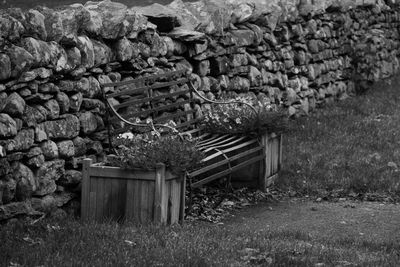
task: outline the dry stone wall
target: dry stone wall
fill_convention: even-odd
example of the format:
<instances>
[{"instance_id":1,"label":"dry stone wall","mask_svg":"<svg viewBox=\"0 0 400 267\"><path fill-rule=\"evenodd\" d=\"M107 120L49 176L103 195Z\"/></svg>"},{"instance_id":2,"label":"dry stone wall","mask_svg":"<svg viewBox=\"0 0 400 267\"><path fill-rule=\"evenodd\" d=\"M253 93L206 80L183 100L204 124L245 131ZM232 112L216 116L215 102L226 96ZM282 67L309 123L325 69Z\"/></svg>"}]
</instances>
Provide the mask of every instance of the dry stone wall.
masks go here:
<instances>
[{"instance_id":1,"label":"dry stone wall","mask_svg":"<svg viewBox=\"0 0 400 267\"><path fill-rule=\"evenodd\" d=\"M357 90L364 90L371 82L389 78L398 70L400 10L396 1L367 0L347 1L291 1L231 0L184 3L177 0L166 6L155 4L149 7L129 8L119 3L107 1L73 5L56 10L40 7L26 11L12 9L0 11L0 220L24 214L53 211L73 201L79 197L81 177L80 164L85 156L99 162L104 158L107 139L105 123L105 106L101 100L102 92L99 84L130 79L143 75L186 68L192 71L195 84L205 96L211 99L242 96L254 97L267 104L285 106L290 115L306 114L317 107L345 98ZM198 99L198 115L208 106ZM125 90L125 86L107 90ZM185 88L173 87L168 90L181 90Z\"/></svg>"}]
</instances>

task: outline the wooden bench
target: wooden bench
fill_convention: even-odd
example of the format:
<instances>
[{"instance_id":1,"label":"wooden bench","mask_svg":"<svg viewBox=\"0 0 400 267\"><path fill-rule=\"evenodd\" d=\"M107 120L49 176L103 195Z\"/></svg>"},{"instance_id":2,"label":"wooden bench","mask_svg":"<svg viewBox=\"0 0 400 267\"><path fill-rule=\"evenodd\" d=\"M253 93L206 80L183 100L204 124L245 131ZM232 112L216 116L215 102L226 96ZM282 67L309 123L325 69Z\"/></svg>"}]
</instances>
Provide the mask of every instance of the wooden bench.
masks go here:
<instances>
[{"instance_id":1,"label":"wooden bench","mask_svg":"<svg viewBox=\"0 0 400 267\"><path fill-rule=\"evenodd\" d=\"M109 141L112 148L112 141L111 137L128 131L139 131L145 125L149 131L149 125L142 122L151 117L151 126L156 129L162 127L165 122L172 120L177 124L176 128L181 133L187 133L198 139L198 148L206 153L206 157L201 168L186 173L186 179L190 188L196 188L226 176L233 185L252 187L257 187L263 190L273 182L281 168L282 152L282 146L281 137L274 134L267 134L260 136L221 134L213 134L205 132L201 125L201 113L198 102L211 103L220 103L208 99L201 95L194 87L186 70L179 70L158 74L154 74L135 79L118 82L102 84L104 98L110 110L109 129Z\"/></svg>"}]
</instances>

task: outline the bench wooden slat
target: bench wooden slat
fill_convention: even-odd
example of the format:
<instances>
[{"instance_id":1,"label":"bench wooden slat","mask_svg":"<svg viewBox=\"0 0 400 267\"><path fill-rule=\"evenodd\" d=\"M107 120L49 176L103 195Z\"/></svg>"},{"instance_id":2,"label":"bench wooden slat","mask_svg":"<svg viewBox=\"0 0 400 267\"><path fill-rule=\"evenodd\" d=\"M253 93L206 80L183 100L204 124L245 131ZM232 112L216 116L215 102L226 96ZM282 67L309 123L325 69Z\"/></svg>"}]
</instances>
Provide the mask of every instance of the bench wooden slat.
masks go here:
<instances>
[{"instance_id":1,"label":"bench wooden slat","mask_svg":"<svg viewBox=\"0 0 400 267\"><path fill-rule=\"evenodd\" d=\"M189 110L187 111L179 111L172 114L159 117L157 117L154 121L158 123L159 122L166 120L170 120L175 118L184 117L182 116L190 114L194 112L194 110Z\"/></svg>"},{"instance_id":2,"label":"bench wooden slat","mask_svg":"<svg viewBox=\"0 0 400 267\"><path fill-rule=\"evenodd\" d=\"M160 88L167 87L174 85L183 84L181 83L186 83L189 81L188 78L182 78L184 79L176 80L177 81L164 82L156 83L150 86L144 86L131 89L122 90L122 91L109 94L105 97L110 98L123 95L130 95L134 93L138 93L147 90L156 89Z\"/></svg>"},{"instance_id":3,"label":"bench wooden slat","mask_svg":"<svg viewBox=\"0 0 400 267\"><path fill-rule=\"evenodd\" d=\"M232 172L240 169L246 166L261 160L265 157L262 155L261 155L248 160L243 162L235 166L230 169L219 172L204 179L198 181L194 183L192 183L192 188L195 188L200 186L206 183L208 183L212 181L228 174Z\"/></svg>"},{"instance_id":4,"label":"bench wooden slat","mask_svg":"<svg viewBox=\"0 0 400 267\"><path fill-rule=\"evenodd\" d=\"M153 97L138 98L131 100L126 101L116 105L113 107L117 110L120 108L125 107L136 104L148 103L151 102L175 96L186 94L190 92L189 90L181 90L183 91L179 91L172 93L165 94Z\"/></svg>"},{"instance_id":5,"label":"bench wooden slat","mask_svg":"<svg viewBox=\"0 0 400 267\"><path fill-rule=\"evenodd\" d=\"M218 156L224 154L222 153L227 153L238 149L243 147L248 146L257 142L259 141L257 140L253 140L255 139L248 141L244 143L238 145L234 147L229 148L222 150L219 151L209 156L208 156L201 161L204 162L205 162Z\"/></svg>"},{"instance_id":6,"label":"bench wooden slat","mask_svg":"<svg viewBox=\"0 0 400 267\"><path fill-rule=\"evenodd\" d=\"M263 147L255 147L255 148L247 150L231 157L228 158L230 159L225 159L213 164L207 166L195 171L189 173L188 176L190 177L194 177L218 167L233 161L249 155L263 150Z\"/></svg>"},{"instance_id":7,"label":"bench wooden slat","mask_svg":"<svg viewBox=\"0 0 400 267\"><path fill-rule=\"evenodd\" d=\"M152 109L136 112L131 113L128 118L134 118L149 114L161 111L170 109L178 106L183 105L190 102L190 100L185 100L171 104L156 107Z\"/></svg>"},{"instance_id":8,"label":"bench wooden slat","mask_svg":"<svg viewBox=\"0 0 400 267\"><path fill-rule=\"evenodd\" d=\"M217 142L221 140L222 139L229 137L231 138L233 136L227 135L220 135L214 134L214 135L206 139L205 139L198 143L198 147L202 147L202 148L208 145L214 143L212 142Z\"/></svg>"},{"instance_id":9,"label":"bench wooden slat","mask_svg":"<svg viewBox=\"0 0 400 267\"><path fill-rule=\"evenodd\" d=\"M138 84L143 83L147 81L156 80L162 78L169 78L175 75L181 75L187 73L187 70L177 70L179 71L174 71L160 74L156 74L130 80L124 81L119 82L107 83L101 85L103 88L108 87L113 87L126 85L133 84Z\"/></svg>"},{"instance_id":10,"label":"bench wooden slat","mask_svg":"<svg viewBox=\"0 0 400 267\"><path fill-rule=\"evenodd\" d=\"M202 149L206 149L210 147L214 147L219 145L226 144L226 143L231 141L237 138L236 136L230 136L230 137L220 140L216 141L206 145L201 145L200 148Z\"/></svg>"},{"instance_id":11,"label":"bench wooden slat","mask_svg":"<svg viewBox=\"0 0 400 267\"><path fill-rule=\"evenodd\" d=\"M204 149L204 152L207 152L213 149L227 147L242 141L246 139L246 137L241 137L237 139L236 139L231 142L225 144L215 145L206 149Z\"/></svg>"}]
</instances>

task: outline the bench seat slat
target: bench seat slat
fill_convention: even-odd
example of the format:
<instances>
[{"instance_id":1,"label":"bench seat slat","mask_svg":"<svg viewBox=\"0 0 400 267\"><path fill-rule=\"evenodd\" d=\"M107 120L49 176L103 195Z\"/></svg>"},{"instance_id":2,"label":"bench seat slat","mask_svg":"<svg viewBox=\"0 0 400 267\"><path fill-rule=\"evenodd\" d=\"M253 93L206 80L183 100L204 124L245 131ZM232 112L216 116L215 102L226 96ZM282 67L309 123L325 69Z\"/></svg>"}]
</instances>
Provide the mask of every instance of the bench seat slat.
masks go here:
<instances>
[{"instance_id":1,"label":"bench seat slat","mask_svg":"<svg viewBox=\"0 0 400 267\"><path fill-rule=\"evenodd\" d=\"M204 150L211 147L217 147L217 146L225 144L233 140L237 139L238 138L234 136L230 136L230 137L210 143L211 144L203 145L199 146L199 148Z\"/></svg>"},{"instance_id":2,"label":"bench seat slat","mask_svg":"<svg viewBox=\"0 0 400 267\"><path fill-rule=\"evenodd\" d=\"M218 149L231 146L232 145L242 141L246 139L246 137L241 137L236 139L235 139L232 141L228 143L216 145L214 145L208 148L204 149L204 152L207 152L213 149ZM202 147L201 150L203 150Z\"/></svg>"},{"instance_id":3,"label":"bench seat slat","mask_svg":"<svg viewBox=\"0 0 400 267\"><path fill-rule=\"evenodd\" d=\"M198 147L202 147L206 146L215 142L217 142L225 138L231 137L229 138L233 137L229 135L218 135L216 134L207 139L205 139L198 143Z\"/></svg>"},{"instance_id":4,"label":"bench seat slat","mask_svg":"<svg viewBox=\"0 0 400 267\"><path fill-rule=\"evenodd\" d=\"M192 188L195 188L200 186L206 183L208 183L212 181L228 174L232 172L240 169L246 166L261 160L265 157L262 155L259 156L243 162L235 166L230 169L219 172L204 179L202 179L194 183L192 183Z\"/></svg>"},{"instance_id":5,"label":"bench seat slat","mask_svg":"<svg viewBox=\"0 0 400 267\"><path fill-rule=\"evenodd\" d=\"M245 151L231 157L228 158L230 159L225 159L213 164L208 165L197 170L189 173L188 176L190 177L194 177L218 167L238 159L245 157L249 155L263 150L263 148L261 147L255 147L255 148Z\"/></svg>"},{"instance_id":6,"label":"bench seat slat","mask_svg":"<svg viewBox=\"0 0 400 267\"><path fill-rule=\"evenodd\" d=\"M222 150L219 151L209 156L208 156L201 161L204 162L205 162L216 157L225 153L227 153L238 149L241 148L248 146L257 142L259 141L257 140L253 139L255 140L251 140L244 143L242 143L234 147L229 148Z\"/></svg>"}]
</instances>

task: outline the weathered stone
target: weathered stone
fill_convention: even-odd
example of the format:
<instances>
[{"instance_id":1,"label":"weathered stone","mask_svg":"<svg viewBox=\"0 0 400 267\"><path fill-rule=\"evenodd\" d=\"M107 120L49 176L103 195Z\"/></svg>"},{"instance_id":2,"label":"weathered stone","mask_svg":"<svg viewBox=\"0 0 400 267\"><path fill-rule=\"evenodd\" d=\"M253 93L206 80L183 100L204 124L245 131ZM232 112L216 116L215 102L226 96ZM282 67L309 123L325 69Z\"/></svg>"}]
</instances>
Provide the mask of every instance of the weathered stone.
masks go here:
<instances>
[{"instance_id":1,"label":"weathered stone","mask_svg":"<svg viewBox=\"0 0 400 267\"><path fill-rule=\"evenodd\" d=\"M64 160L55 160L46 162L35 172L35 176L37 181L37 189L34 193L34 195L44 196L55 192L57 187L55 182L64 175L65 171L64 167L65 163Z\"/></svg>"},{"instance_id":2,"label":"weathered stone","mask_svg":"<svg viewBox=\"0 0 400 267\"><path fill-rule=\"evenodd\" d=\"M5 150L4 146L0 145L0 158L4 157L8 154L6 154L6 148ZM1 168L3 168L2 164L0 163ZM1 174L1 170L0 172L0 176L2 176Z\"/></svg>"},{"instance_id":3,"label":"weathered stone","mask_svg":"<svg viewBox=\"0 0 400 267\"><path fill-rule=\"evenodd\" d=\"M35 142L38 142L39 143L48 139L47 135L45 131L39 127L35 127L34 132L35 130Z\"/></svg>"},{"instance_id":4,"label":"weathered stone","mask_svg":"<svg viewBox=\"0 0 400 267\"><path fill-rule=\"evenodd\" d=\"M46 40L47 38L47 33L44 20L45 20L45 18L43 14L42 14L37 10L30 9L29 11L25 13L25 27L28 33L32 36L36 38L38 38L42 40Z\"/></svg>"},{"instance_id":5,"label":"weathered stone","mask_svg":"<svg viewBox=\"0 0 400 267\"><path fill-rule=\"evenodd\" d=\"M5 80L11 77L11 62L10 58L6 54L0 53L0 81L3 80Z\"/></svg>"},{"instance_id":6,"label":"weathered stone","mask_svg":"<svg viewBox=\"0 0 400 267\"><path fill-rule=\"evenodd\" d=\"M77 112L79 111L83 100L83 96L82 93L78 93L73 95L72 95L69 100L70 100L70 111L73 112Z\"/></svg>"},{"instance_id":7,"label":"weathered stone","mask_svg":"<svg viewBox=\"0 0 400 267\"><path fill-rule=\"evenodd\" d=\"M101 91L99 82L98 81L98 80L91 76L88 78L83 78L79 80L76 84L76 90L81 93L82 93L82 96L86 98L92 98L99 95Z\"/></svg>"},{"instance_id":8,"label":"weathered stone","mask_svg":"<svg viewBox=\"0 0 400 267\"><path fill-rule=\"evenodd\" d=\"M27 72L23 72L20 77L19 76L18 82L27 82L32 81L36 79L38 75L37 74L35 71L25 71Z\"/></svg>"},{"instance_id":9,"label":"weathered stone","mask_svg":"<svg viewBox=\"0 0 400 267\"><path fill-rule=\"evenodd\" d=\"M53 41L60 42L62 39L65 33L64 32L64 28L62 18L60 12L50 9L46 7L40 7L38 8L37 8L44 17L44 24L45 30L47 34L47 38L41 40L49 41Z\"/></svg>"},{"instance_id":10,"label":"weathered stone","mask_svg":"<svg viewBox=\"0 0 400 267\"><path fill-rule=\"evenodd\" d=\"M52 99L44 103L44 107L48 110L48 118L52 120L58 118L60 114L60 108L58 102L54 99Z\"/></svg>"},{"instance_id":11,"label":"weathered stone","mask_svg":"<svg viewBox=\"0 0 400 267\"><path fill-rule=\"evenodd\" d=\"M210 72L210 62L208 60L204 60L200 62L196 65L195 71L198 75L202 77L207 76Z\"/></svg>"},{"instance_id":12,"label":"weathered stone","mask_svg":"<svg viewBox=\"0 0 400 267\"><path fill-rule=\"evenodd\" d=\"M4 112L10 115L19 117L20 116L24 113L25 107L25 102L23 98L17 93L14 92L6 98L4 106L3 111Z\"/></svg>"},{"instance_id":13,"label":"weathered stone","mask_svg":"<svg viewBox=\"0 0 400 267\"><path fill-rule=\"evenodd\" d=\"M73 140L75 151L75 156L82 156L86 154L87 150L86 143L84 139L78 136L79 137L74 138Z\"/></svg>"},{"instance_id":14,"label":"weathered stone","mask_svg":"<svg viewBox=\"0 0 400 267\"><path fill-rule=\"evenodd\" d=\"M74 170L67 170L63 176L58 180L58 184L68 187L71 186L75 186L81 182L82 180L82 172Z\"/></svg>"},{"instance_id":15,"label":"weathered stone","mask_svg":"<svg viewBox=\"0 0 400 267\"><path fill-rule=\"evenodd\" d=\"M127 7L121 3L108 1L103 1L99 2L87 2L85 5L86 10L88 11L90 15L88 21L82 25L83 29L88 32L95 35L99 35L105 39L116 39L123 36L127 32L123 29L125 28L123 24L124 21L127 14Z\"/></svg>"},{"instance_id":16,"label":"weathered stone","mask_svg":"<svg viewBox=\"0 0 400 267\"><path fill-rule=\"evenodd\" d=\"M92 112L83 112L85 113L81 113L78 115L81 127L81 129L82 133L86 135L91 133L95 132L98 126L97 124L97 120L95 116Z\"/></svg>"},{"instance_id":17,"label":"weathered stone","mask_svg":"<svg viewBox=\"0 0 400 267\"><path fill-rule=\"evenodd\" d=\"M20 151L29 149L34 143L34 130L32 129L24 129L20 131L19 131L13 140L9 140L7 144L6 149L8 151Z\"/></svg>"},{"instance_id":18,"label":"weathered stone","mask_svg":"<svg viewBox=\"0 0 400 267\"><path fill-rule=\"evenodd\" d=\"M114 48L116 55L117 60L122 62L131 60L132 58L136 58L138 55L138 50L134 49L134 47L132 43L126 38L124 37L117 41L114 47Z\"/></svg>"},{"instance_id":19,"label":"weathered stone","mask_svg":"<svg viewBox=\"0 0 400 267\"><path fill-rule=\"evenodd\" d=\"M231 79L230 80L228 88L228 90L236 91L241 92L248 92L250 88L250 84L249 80L238 76L236 76Z\"/></svg>"},{"instance_id":20,"label":"weathered stone","mask_svg":"<svg viewBox=\"0 0 400 267\"><path fill-rule=\"evenodd\" d=\"M23 201L31 197L32 193L36 190L36 181L33 173L32 170L23 164L18 162L15 162L12 166L13 172L13 176L16 182L16 199L19 201Z\"/></svg>"},{"instance_id":21,"label":"weathered stone","mask_svg":"<svg viewBox=\"0 0 400 267\"><path fill-rule=\"evenodd\" d=\"M42 152L45 157L46 160L50 160L58 158L59 156L58 148L56 143L50 140L48 140L40 144Z\"/></svg>"},{"instance_id":22,"label":"weathered stone","mask_svg":"<svg viewBox=\"0 0 400 267\"><path fill-rule=\"evenodd\" d=\"M82 103L82 107L86 110L96 112L92 110L95 110L103 114L105 113L106 107L103 101L96 99L84 98Z\"/></svg>"},{"instance_id":23,"label":"weathered stone","mask_svg":"<svg viewBox=\"0 0 400 267\"><path fill-rule=\"evenodd\" d=\"M91 40L86 36L79 36L78 39L77 46L80 51L81 58L81 62L82 66L88 69L93 67L95 63L95 54L93 44Z\"/></svg>"},{"instance_id":24,"label":"weathered stone","mask_svg":"<svg viewBox=\"0 0 400 267\"><path fill-rule=\"evenodd\" d=\"M263 82L262 74L261 73L256 67L252 66L250 66L250 70L248 74L248 79L250 82L250 86L253 87L261 86Z\"/></svg>"},{"instance_id":25,"label":"weathered stone","mask_svg":"<svg viewBox=\"0 0 400 267\"><path fill-rule=\"evenodd\" d=\"M27 38L22 39L22 45L33 57L33 66L38 67L44 66L44 67L48 66L51 61L52 55L53 53L51 48L46 42L29 37Z\"/></svg>"},{"instance_id":26,"label":"weathered stone","mask_svg":"<svg viewBox=\"0 0 400 267\"><path fill-rule=\"evenodd\" d=\"M237 67L244 66L248 65L248 59L246 54L233 54L231 55L230 56L230 66L233 67Z\"/></svg>"},{"instance_id":27,"label":"weathered stone","mask_svg":"<svg viewBox=\"0 0 400 267\"><path fill-rule=\"evenodd\" d=\"M229 59L225 56L221 57L211 58L209 62L210 62L210 71L211 75L216 76L228 73L229 69L229 64L230 66Z\"/></svg>"},{"instance_id":28,"label":"weathered stone","mask_svg":"<svg viewBox=\"0 0 400 267\"><path fill-rule=\"evenodd\" d=\"M12 45L11 47L6 50L6 52L11 62L11 77L15 78L25 71L30 69L34 62L34 57L28 51L23 48L18 46Z\"/></svg>"},{"instance_id":29,"label":"weathered stone","mask_svg":"<svg viewBox=\"0 0 400 267\"><path fill-rule=\"evenodd\" d=\"M15 136L17 133L17 124L8 114L0 113L0 138L6 138Z\"/></svg>"},{"instance_id":30,"label":"weathered stone","mask_svg":"<svg viewBox=\"0 0 400 267\"><path fill-rule=\"evenodd\" d=\"M77 41L77 34L79 29L89 18L89 14L87 10L80 4L75 4L59 10L62 21L63 29L63 35L60 43L64 45L72 46L76 45Z\"/></svg>"},{"instance_id":31,"label":"weathered stone","mask_svg":"<svg viewBox=\"0 0 400 267\"><path fill-rule=\"evenodd\" d=\"M56 100L58 104L59 108L60 115L68 112L70 107L70 102L69 98L67 94L63 92L59 92L56 96Z\"/></svg>"},{"instance_id":32,"label":"weathered stone","mask_svg":"<svg viewBox=\"0 0 400 267\"><path fill-rule=\"evenodd\" d=\"M110 47L103 43L95 40L92 40L93 47L94 51L94 67L97 67L106 64L110 62L114 59L114 56L112 51Z\"/></svg>"},{"instance_id":33,"label":"weathered stone","mask_svg":"<svg viewBox=\"0 0 400 267\"><path fill-rule=\"evenodd\" d=\"M290 106L295 103L299 100L299 96L298 98L297 94L294 89L290 88L287 88L283 95L283 97L284 105L289 106Z\"/></svg>"},{"instance_id":34,"label":"weathered stone","mask_svg":"<svg viewBox=\"0 0 400 267\"><path fill-rule=\"evenodd\" d=\"M71 139L75 137L79 134L80 125L79 120L76 116L70 114L67 114L60 116L60 119L52 121L47 121L41 124L41 125L47 134L50 139Z\"/></svg>"},{"instance_id":35,"label":"weathered stone","mask_svg":"<svg viewBox=\"0 0 400 267\"><path fill-rule=\"evenodd\" d=\"M58 150L59 152L59 156L62 158L68 158L74 156L75 152L74 145L73 141L69 140L65 140L67 141L62 141L57 143Z\"/></svg>"},{"instance_id":36,"label":"weathered stone","mask_svg":"<svg viewBox=\"0 0 400 267\"><path fill-rule=\"evenodd\" d=\"M36 126L37 124L46 120L48 115L48 110L43 107L44 106L38 105L34 105L32 106L26 105L24 113L22 117L23 121L26 125L30 127L32 126Z\"/></svg>"}]
</instances>

